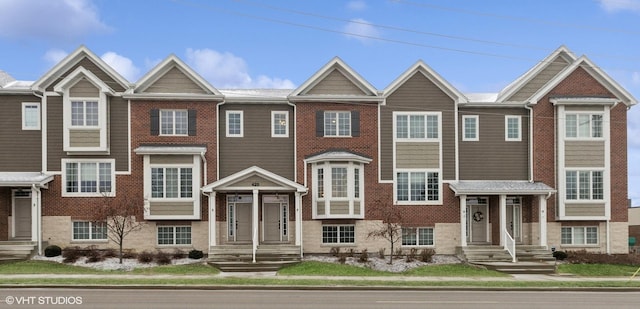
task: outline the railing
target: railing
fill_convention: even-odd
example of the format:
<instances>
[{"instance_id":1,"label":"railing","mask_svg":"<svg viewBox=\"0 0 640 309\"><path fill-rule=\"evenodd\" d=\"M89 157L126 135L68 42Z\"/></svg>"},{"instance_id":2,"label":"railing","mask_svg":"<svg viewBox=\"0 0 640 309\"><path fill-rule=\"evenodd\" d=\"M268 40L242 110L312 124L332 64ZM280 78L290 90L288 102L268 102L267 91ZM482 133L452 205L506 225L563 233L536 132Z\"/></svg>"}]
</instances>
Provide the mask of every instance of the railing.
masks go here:
<instances>
[{"instance_id":1,"label":"railing","mask_svg":"<svg viewBox=\"0 0 640 309\"><path fill-rule=\"evenodd\" d=\"M514 239L508 232L506 228L504 230L503 228L503 233L505 241L504 247L512 257L512 262L515 263L516 261L516 243Z\"/></svg>"}]
</instances>

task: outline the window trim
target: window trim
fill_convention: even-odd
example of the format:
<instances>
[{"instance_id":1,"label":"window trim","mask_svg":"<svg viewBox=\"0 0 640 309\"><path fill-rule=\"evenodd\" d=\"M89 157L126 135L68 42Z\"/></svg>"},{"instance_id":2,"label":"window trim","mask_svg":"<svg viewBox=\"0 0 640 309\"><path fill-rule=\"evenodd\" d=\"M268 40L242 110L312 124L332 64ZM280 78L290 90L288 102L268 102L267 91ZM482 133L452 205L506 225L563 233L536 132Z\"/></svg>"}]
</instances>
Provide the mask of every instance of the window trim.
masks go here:
<instances>
[{"instance_id":1,"label":"window trim","mask_svg":"<svg viewBox=\"0 0 640 309\"><path fill-rule=\"evenodd\" d=\"M605 140L605 118L606 116L604 112L586 111L565 111L564 114L565 119L564 124L564 138L567 140L578 141L582 141ZM580 136L580 130L579 119L580 115L587 115L589 123L589 136ZM593 121L593 116L600 116L601 118L600 137L593 137L594 132ZM567 130L569 123L568 119L570 115L576 117L575 125L575 130L576 136L568 136L569 129Z\"/></svg>"},{"instance_id":2,"label":"window trim","mask_svg":"<svg viewBox=\"0 0 640 309\"><path fill-rule=\"evenodd\" d=\"M564 184L565 188L564 200L570 203L585 202L603 202L606 200L605 195L605 186L604 182L605 176L605 171L601 169L566 169L565 172ZM589 198L581 198L580 173L583 172L589 172L589 182L588 186L589 192ZM601 172L601 185L600 189L602 197L601 199L594 199L594 189L593 185L594 183L593 179L594 172ZM568 196L569 190L568 173L575 173L576 181L576 198L569 198Z\"/></svg>"},{"instance_id":3,"label":"window trim","mask_svg":"<svg viewBox=\"0 0 640 309\"><path fill-rule=\"evenodd\" d=\"M189 164L150 164L149 172L150 186L151 186L150 190L149 201L181 201L185 202L190 201L194 201L194 195L199 194L193 190L195 167ZM178 169L178 197L166 197L166 169ZM153 169L163 169L163 197L153 197ZM191 197L181 197L182 179L182 170L187 168L191 169Z\"/></svg>"},{"instance_id":4,"label":"window trim","mask_svg":"<svg viewBox=\"0 0 640 309\"><path fill-rule=\"evenodd\" d=\"M183 247L187 246L189 247L193 245L193 229L191 225L156 225L156 245L160 247ZM189 244L177 244L177 228L189 228ZM172 242L169 244L160 244L160 228L168 228L172 228Z\"/></svg>"},{"instance_id":5,"label":"window trim","mask_svg":"<svg viewBox=\"0 0 640 309\"><path fill-rule=\"evenodd\" d=\"M21 110L22 114L22 130L41 130L41 111L40 102L22 102L22 106ZM32 107L35 106L36 108L37 118L37 122L35 126L28 126L26 120L27 112L26 114L27 107Z\"/></svg>"},{"instance_id":6,"label":"window trim","mask_svg":"<svg viewBox=\"0 0 640 309\"><path fill-rule=\"evenodd\" d=\"M395 141L408 142L437 142L441 141L442 137L442 112L393 112L393 137ZM418 138L414 138L410 137L411 133L411 126L410 117L413 116L424 116L424 137ZM397 122L399 116L407 116L407 137L398 137L398 120ZM437 122L437 137L429 137L429 122L428 120L429 116L436 116Z\"/></svg>"},{"instance_id":7,"label":"window trim","mask_svg":"<svg viewBox=\"0 0 640 309\"><path fill-rule=\"evenodd\" d=\"M72 243L79 242L107 242L109 241L109 237L108 235L109 231L106 222L99 222L104 225L105 231L105 238L93 238L93 233L94 223L97 223L90 221L75 220L71 221L71 241ZM74 228L75 230L74 224L76 223L89 223L89 239L76 239L75 237Z\"/></svg>"},{"instance_id":8,"label":"window trim","mask_svg":"<svg viewBox=\"0 0 640 309\"><path fill-rule=\"evenodd\" d=\"M243 111L239 110L227 110L225 113L226 116L225 121L225 127L226 137L243 137L244 130L243 129L244 125L243 116ZM230 133L230 127L229 116L233 114L238 114L240 123L239 133Z\"/></svg>"},{"instance_id":9,"label":"window trim","mask_svg":"<svg viewBox=\"0 0 640 309\"><path fill-rule=\"evenodd\" d=\"M352 218L359 219L364 218L365 209L364 170L364 164L356 162L339 162L323 161L325 162L314 163L312 167L312 189L314 192L312 202L313 219L338 218ZM335 168L346 168L347 172L346 197L333 197L333 175L332 170ZM332 202L349 202L349 214L331 215L329 211ZM326 210L324 215L317 215L317 206L319 202L323 202ZM360 211L359 215L355 213L355 202L359 203ZM318 179L320 170L322 170L322 184L319 183ZM359 177L356 183L355 176ZM354 191L357 187L358 192ZM323 189L321 193L320 189Z\"/></svg>"},{"instance_id":10,"label":"window trim","mask_svg":"<svg viewBox=\"0 0 640 309\"><path fill-rule=\"evenodd\" d=\"M70 128L77 129L99 129L103 127L102 122L105 121L101 119L101 102L100 98L96 97L91 98L83 97L70 97L69 99L70 113L69 118L70 116ZM83 109L83 125L73 125L73 103L81 101ZM95 125L87 125L87 103L96 103L97 119L98 123Z\"/></svg>"},{"instance_id":11,"label":"window trim","mask_svg":"<svg viewBox=\"0 0 640 309\"><path fill-rule=\"evenodd\" d=\"M522 116L520 115L505 115L505 141L514 141L518 142L522 141ZM513 119L517 120L518 130L517 135L519 136L515 137L510 137L509 134L509 120L510 120Z\"/></svg>"},{"instance_id":12,"label":"window trim","mask_svg":"<svg viewBox=\"0 0 640 309\"><path fill-rule=\"evenodd\" d=\"M289 111L271 111L271 137L278 138L283 137L281 138L285 138L289 137ZM284 115L285 119L285 123L284 125L285 129L285 133L284 134L280 134L276 133L275 120L276 115Z\"/></svg>"},{"instance_id":13,"label":"window trim","mask_svg":"<svg viewBox=\"0 0 640 309\"><path fill-rule=\"evenodd\" d=\"M462 117L463 129L462 140L465 141L479 141L479 116L477 115L463 115ZM468 119L474 119L475 121L474 127L475 133L474 137L467 137L467 128L466 124Z\"/></svg>"},{"instance_id":14,"label":"window trim","mask_svg":"<svg viewBox=\"0 0 640 309\"><path fill-rule=\"evenodd\" d=\"M186 109L159 109L159 136L189 136L189 111ZM184 112L185 114L186 128L185 133L176 133L176 112ZM163 112L171 112L172 116L172 127L171 129L172 133L163 133L163 118L162 116Z\"/></svg>"},{"instance_id":15,"label":"window trim","mask_svg":"<svg viewBox=\"0 0 640 309\"><path fill-rule=\"evenodd\" d=\"M442 185L442 171L439 169L396 169L394 172L394 190L393 192L394 204L399 205L442 205L442 196L443 192ZM425 200L417 200L415 201L411 200L411 196L410 189L411 188L410 175L412 173L424 173L425 177ZM397 177L399 173L409 173L408 177L409 183L408 182L409 194L409 200L404 201L398 200L398 179ZM428 200L429 195L428 193L429 187L429 173L438 173L438 196L437 200Z\"/></svg>"},{"instance_id":16,"label":"window trim","mask_svg":"<svg viewBox=\"0 0 640 309\"><path fill-rule=\"evenodd\" d=\"M353 137L352 128L353 124L352 118L352 114L351 116L352 111L338 110L325 110L323 116L323 133L324 131L323 137L340 138L346 138ZM327 114L336 114L336 120L335 129L336 135L331 135L327 134ZM340 132L341 121L340 120L340 114L346 114L349 116L347 117L349 124L348 133L345 135L341 135Z\"/></svg>"},{"instance_id":17,"label":"window trim","mask_svg":"<svg viewBox=\"0 0 640 309\"><path fill-rule=\"evenodd\" d=\"M594 225L590 225L588 226L561 226L561 234L560 232L561 239L560 241L562 246L586 247L596 247L600 245L600 234L599 236L600 231L599 227ZM562 230L566 228L571 229L571 243L563 243ZM587 243L588 236L587 238L589 228L595 228L596 238L596 243ZM584 243L575 243L575 234L576 236L575 230L579 228L583 229L583 237Z\"/></svg>"},{"instance_id":18,"label":"window trim","mask_svg":"<svg viewBox=\"0 0 640 309\"><path fill-rule=\"evenodd\" d=\"M401 234L402 232L401 245L403 247L435 247L435 228L433 227L402 227ZM424 245L420 244L420 236L419 230L421 230L422 229L427 229L431 230L432 238L431 240L432 244L430 244ZM415 231L416 239L416 244L414 245L405 245L404 243L405 229L412 229Z\"/></svg>"},{"instance_id":19,"label":"window trim","mask_svg":"<svg viewBox=\"0 0 640 309\"><path fill-rule=\"evenodd\" d=\"M348 245L346 246L356 245L357 241L356 236L357 235L356 230L356 224L322 224L321 229L320 238L321 236L321 246L341 246ZM325 242L325 234L324 227L337 227L337 242L333 243L334 242ZM339 241L343 238L341 235L344 231L341 229L345 227L353 227L353 242L343 242Z\"/></svg>"},{"instance_id":20,"label":"window trim","mask_svg":"<svg viewBox=\"0 0 640 309\"><path fill-rule=\"evenodd\" d=\"M66 197L116 197L116 188L115 159L61 159L62 179L61 196ZM79 192L67 192L67 163L75 163L79 164L84 163L92 163L96 164L97 192L80 192L81 185L79 183L78 188ZM99 163L111 163L111 171L110 175L111 179L111 192L100 192L100 178ZM81 182L80 176L82 172L78 172L78 183Z\"/></svg>"}]
</instances>

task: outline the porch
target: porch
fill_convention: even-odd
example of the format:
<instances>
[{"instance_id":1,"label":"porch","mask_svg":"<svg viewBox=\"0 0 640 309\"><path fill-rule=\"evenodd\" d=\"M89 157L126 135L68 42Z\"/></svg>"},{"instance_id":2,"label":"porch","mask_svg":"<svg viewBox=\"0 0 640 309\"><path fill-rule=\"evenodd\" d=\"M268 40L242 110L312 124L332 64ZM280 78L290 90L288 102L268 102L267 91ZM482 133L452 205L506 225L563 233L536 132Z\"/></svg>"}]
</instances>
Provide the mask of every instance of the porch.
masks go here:
<instances>
[{"instance_id":1,"label":"porch","mask_svg":"<svg viewBox=\"0 0 640 309\"><path fill-rule=\"evenodd\" d=\"M255 263L253 260L253 252L251 243L244 245L221 245L210 247L207 263L225 272L260 271L276 271L282 267L295 264L300 262L300 246L292 245L287 245L261 244L256 248L255 257Z\"/></svg>"}]
</instances>

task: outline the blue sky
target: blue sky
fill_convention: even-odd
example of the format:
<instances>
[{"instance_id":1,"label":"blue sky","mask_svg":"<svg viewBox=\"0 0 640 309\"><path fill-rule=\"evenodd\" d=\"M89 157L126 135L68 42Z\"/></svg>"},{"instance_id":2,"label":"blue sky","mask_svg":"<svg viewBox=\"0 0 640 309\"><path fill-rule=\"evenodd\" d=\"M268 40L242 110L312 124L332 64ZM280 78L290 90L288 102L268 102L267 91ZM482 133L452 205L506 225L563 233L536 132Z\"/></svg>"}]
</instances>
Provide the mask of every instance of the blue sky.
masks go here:
<instances>
[{"instance_id":1,"label":"blue sky","mask_svg":"<svg viewBox=\"0 0 640 309\"><path fill-rule=\"evenodd\" d=\"M338 56L377 88L382 89L418 60L423 60L462 92L497 92L560 46L565 45L577 55L586 55L640 100L640 0L543 0L529 1L495 0L472 1L404 0L305 1L293 0L154 0L0 0L0 68L19 80L35 80L66 55L83 43L133 83L160 61L173 53L182 59L217 88L294 88L301 84L334 56ZM640 104L629 111L629 193L634 205L640 206Z\"/></svg>"}]
</instances>

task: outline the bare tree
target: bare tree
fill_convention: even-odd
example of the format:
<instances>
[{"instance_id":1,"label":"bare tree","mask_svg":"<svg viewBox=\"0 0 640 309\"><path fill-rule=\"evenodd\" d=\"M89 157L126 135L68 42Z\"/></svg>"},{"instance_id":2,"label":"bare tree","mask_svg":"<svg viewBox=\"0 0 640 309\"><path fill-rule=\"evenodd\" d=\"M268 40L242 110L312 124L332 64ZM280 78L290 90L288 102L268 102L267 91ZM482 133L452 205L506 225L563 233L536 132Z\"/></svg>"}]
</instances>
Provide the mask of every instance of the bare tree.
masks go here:
<instances>
[{"instance_id":1,"label":"bare tree","mask_svg":"<svg viewBox=\"0 0 640 309\"><path fill-rule=\"evenodd\" d=\"M112 197L105 196L102 204L94 213L94 222L105 224L107 231L107 237L119 246L119 261L122 265L123 255L123 246L125 238L131 233L140 230L144 223L136 219L142 214L143 207L134 202L132 199L126 196L114 201Z\"/></svg>"},{"instance_id":2,"label":"bare tree","mask_svg":"<svg viewBox=\"0 0 640 309\"><path fill-rule=\"evenodd\" d=\"M368 235L369 238L384 238L390 243L390 257L389 264L393 264L394 248L394 244L402 239L402 227L401 229L402 216L398 207L394 207L392 204L388 204L378 200L379 210L383 221L378 228L372 231Z\"/></svg>"}]
</instances>

